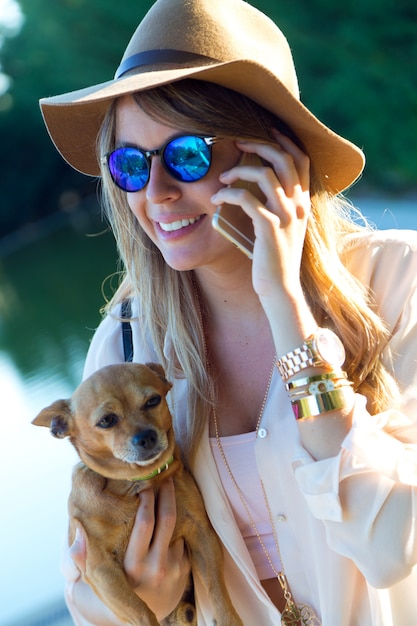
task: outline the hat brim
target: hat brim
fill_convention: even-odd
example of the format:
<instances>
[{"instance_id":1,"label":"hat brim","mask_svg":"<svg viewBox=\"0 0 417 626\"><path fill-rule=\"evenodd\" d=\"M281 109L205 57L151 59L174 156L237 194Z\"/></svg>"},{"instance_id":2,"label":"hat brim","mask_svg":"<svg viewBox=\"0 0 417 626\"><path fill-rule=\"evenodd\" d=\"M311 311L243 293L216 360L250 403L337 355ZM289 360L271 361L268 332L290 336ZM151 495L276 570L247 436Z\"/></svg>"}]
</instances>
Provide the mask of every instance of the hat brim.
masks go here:
<instances>
[{"instance_id":1,"label":"hat brim","mask_svg":"<svg viewBox=\"0 0 417 626\"><path fill-rule=\"evenodd\" d=\"M86 175L99 176L100 171L96 150L97 136L108 108L114 98L187 78L193 78L215 83L229 88L247 96L282 119L300 139L315 167L323 176L328 190L333 193L341 192L352 184L362 172L365 161L363 153L357 146L335 133L321 122L271 73L258 63L248 60L238 60L194 67L167 67L129 75L94 86L41 100L40 104L43 116L51 138L59 152L72 167Z\"/></svg>"}]
</instances>

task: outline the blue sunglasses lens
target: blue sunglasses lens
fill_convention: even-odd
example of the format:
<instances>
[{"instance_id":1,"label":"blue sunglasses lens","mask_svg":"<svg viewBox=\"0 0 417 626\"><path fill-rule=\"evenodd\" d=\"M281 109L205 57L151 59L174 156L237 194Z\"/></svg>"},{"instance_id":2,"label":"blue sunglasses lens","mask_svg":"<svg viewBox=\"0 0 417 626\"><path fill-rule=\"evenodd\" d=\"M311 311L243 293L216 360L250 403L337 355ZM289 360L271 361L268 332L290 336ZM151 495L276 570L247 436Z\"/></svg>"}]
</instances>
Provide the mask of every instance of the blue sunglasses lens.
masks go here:
<instances>
[{"instance_id":1,"label":"blue sunglasses lens","mask_svg":"<svg viewBox=\"0 0 417 626\"><path fill-rule=\"evenodd\" d=\"M163 152L163 160L165 168L170 172L173 177L183 182L191 182L199 180L205 176L209 170L211 163L211 148L201 137L193 136L183 136L175 139L168 143Z\"/></svg>"},{"instance_id":2,"label":"blue sunglasses lens","mask_svg":"<svg viewBox=\"0 0 417 626\"><path fill-rule=\"evenodd\" d=\"M211 163L211 145L207 143L204 138L196 136L182 136L173 139L161 149L146 153L138 148L132 147L122 147L115 150L107 157L109 171L114 182L121 189L128 192L135 192L144 188L149 180L150 166L150 156L161 154L162 161L165 168L174 178L182 182L191 182L200 180L208 173Z\"/></svg>"},{"instance_id":3,"label":"blue sunglasses lens","mask_svg":"<svg viewBox=\"0 0 417 626\"><path fill-rule=\"evenodd\" d=\"M127 192L134 192L143 189L147 183L149 178L149 167L147 158L141 151L133 147L121 147L110 154L108 158L108 167L113 180L118 187Z\"/></svg>"}]
</instances>

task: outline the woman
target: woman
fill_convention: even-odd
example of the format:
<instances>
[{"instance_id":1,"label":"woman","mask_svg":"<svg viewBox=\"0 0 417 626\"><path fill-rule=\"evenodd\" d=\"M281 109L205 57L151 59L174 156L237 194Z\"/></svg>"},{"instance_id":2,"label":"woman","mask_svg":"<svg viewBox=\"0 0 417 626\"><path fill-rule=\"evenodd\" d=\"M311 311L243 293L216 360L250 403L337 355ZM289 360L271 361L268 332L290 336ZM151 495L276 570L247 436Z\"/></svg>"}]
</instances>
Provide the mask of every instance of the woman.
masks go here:
<instances>
[{"instance_id":1,"label":"woman","mask_svg":"<svg viewBox=\"0 0 417 626\"><path fill-rule=\"evenodd\" d=\"M121 324L121 303L131 301L134 361L161 361L174 385L170 393L178 440L203 494L208 514L225 547L225 571L232 599L245 624L320 623L324 626L381 626L409 624L412 595L404 592L417 559L415 507L416 499L416 298L417 240L413 233L375 232L352 221L340 193L360 175L364 161L361 151L323 125L300 102L292 57L284 36L270 20L242 0L158 0L135 31L113 81L41 101L44 118L56 147L72 166L87 174L102 177L104 202L126 271L124 279L92 341L85 369L86 376L104 365L124 360ZM124 566L133 587L161 620L177 605L190 568L182 542L169 547L175 516L173 486L166 484L156 503L152 492L143 493ZM85 543L81 533L67 557L68 603L77 624L118 624L80 578L85 556ZM256 237L251 261L211 227L216 208L225 204L237 205L251 218ZM195 580L198 624L213 624L210 600ZM244 164L247 153L262 158L258 165ZM253 182L263 191L263 203L257 196Z\"/></svg>"}]
</instances>

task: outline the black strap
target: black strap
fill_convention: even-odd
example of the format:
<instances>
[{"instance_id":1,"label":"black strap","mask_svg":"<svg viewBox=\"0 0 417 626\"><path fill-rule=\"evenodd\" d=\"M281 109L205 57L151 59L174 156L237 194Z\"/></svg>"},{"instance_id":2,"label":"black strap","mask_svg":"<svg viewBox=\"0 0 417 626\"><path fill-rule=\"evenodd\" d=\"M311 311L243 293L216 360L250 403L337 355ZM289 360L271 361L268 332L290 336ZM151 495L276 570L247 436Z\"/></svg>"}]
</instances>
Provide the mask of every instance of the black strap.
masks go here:
<instances>
[{"instance_id":1,"label":"black strap","mask_svg":"<svg viewBox=\"0 0 417 626\"><path fill-rule=\"evenodd\" d=\"M131 301L128 299L123 301L121 306L122 328L122 338L123 342L124 358L126 362L133 362L133 348L132 329L131 325L130 320L132 314L131 309Z\"/></svg>"},{"instance_id":2,"label":"black strap","mask_svg":"<svg viewBox=\"0 0 417 626\"><path fill-rule=\"evenodd\" d=\"M162 64L175 65L182 65L192 67L205 64L205 65L222 62L213 58L191 52L172 49L158 49L143 51L133 55L125 59L120 65L116 72L115 79L119 79L125 74L133 69L137 69L145 66Z\"/></svg>"}]
</instances>

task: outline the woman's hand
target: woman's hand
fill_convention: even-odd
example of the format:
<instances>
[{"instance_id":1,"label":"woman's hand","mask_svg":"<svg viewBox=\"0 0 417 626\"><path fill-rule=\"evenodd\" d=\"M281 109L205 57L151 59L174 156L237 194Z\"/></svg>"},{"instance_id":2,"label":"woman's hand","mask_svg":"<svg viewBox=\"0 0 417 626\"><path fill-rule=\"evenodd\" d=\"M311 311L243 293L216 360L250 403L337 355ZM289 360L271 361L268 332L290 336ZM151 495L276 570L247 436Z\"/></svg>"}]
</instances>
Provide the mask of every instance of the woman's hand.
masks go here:
<instances>
[{"instance_id":1,"label":"woman's hand","mask_svg":"<svg viewBox=\"0 0 417 626\"><path fill-rule=\"evenodd\" d=\"M126 552L124 564L127 577L136 594L148 605L160 621L168 615L178 604L184 591L190 570L190 565L183 540L179 540L171 545L172 534L176 523L176 511L174 486L172 478L162 482L157 500L152 489L144 490L141 494L137 513L129 544ZM95 596L92 603L90 590L80 580L80 590L73 593L73 602L80 614L93 623L118 623L108 621L108 611ZM77 537L70 549L70 555L81 572L85 571L86 553L86 543L81 529L78 529Z\"/></svg>"},{"instance_id":2,"label":"woman's hand","mask_svg":"<svg viewBox=\"0 0 417 626\"><path fill-rule=\"evenodd\" d=\"M237 165L220 176L221 182L227 186L219 190L211 200L216 204L228 203L241 206L253 222L255 237L252 268L253 287L258 295L272 327L278 354L283 354L294 347L314 330L317 325L311 314L303 293L300 277L301 263L307 224L310 213L310 164L308 156L287 137L275 130L276 144L270 144L237 140L236 145L243 152L254 152L271 165L267 166ZM247 189L233 187L233 183L240 179L256 183L266 198L264 205ZM288 344L282 339L286 333L288 338ZM279 323L280 329L274 328Z\"/></svg>"},{"instance_id":3,"label":"woman's hand","mask_svg":"<svg viewBox=\"0 0 417 626\"><path fill-rule=\"evenodd\" d=\"M228 186L221 189L216 195L215 204L225 202L241 206L253 222L256 237L253 258L253 279L254 287L260 298L267 298L276 293L277 287L281 292L290 293L299 289L301 259L310 207L309 183L309 158L285 135L275 132L277 144L236 141L236 145L243 152L254 152L271 165L269 166L258 166L238 165L221 175L219 180ZM247 189L233 187L233 183L240 179L256 183L267 198L264 205Z\"/></svg>"},{"instance_id":4,"label":"woman's hand","mask_svg":"<svg viewBox=\"0 0 417 626\"><path fill-rule=\"evenodd\" d=\"M190 570L190 565L184 542L181 538L171 545L171 541L176 521L176 506L174 486L172 478L162 482L156 503L154 492L149 489L142 492L134 526L132 532L124 563L129 582L135 591L154 612L159 620L167 616L178 604L184 592Z\"/></svg>"}]
</instances>

